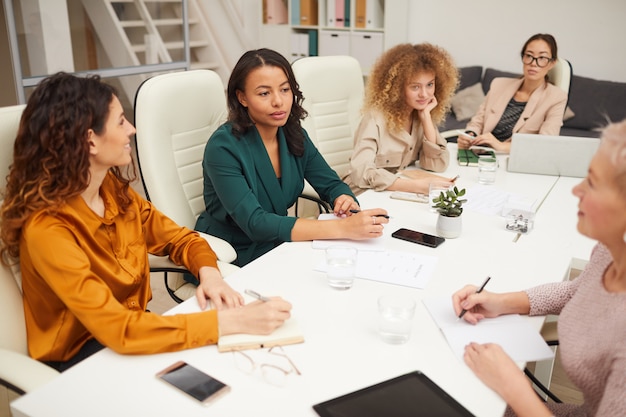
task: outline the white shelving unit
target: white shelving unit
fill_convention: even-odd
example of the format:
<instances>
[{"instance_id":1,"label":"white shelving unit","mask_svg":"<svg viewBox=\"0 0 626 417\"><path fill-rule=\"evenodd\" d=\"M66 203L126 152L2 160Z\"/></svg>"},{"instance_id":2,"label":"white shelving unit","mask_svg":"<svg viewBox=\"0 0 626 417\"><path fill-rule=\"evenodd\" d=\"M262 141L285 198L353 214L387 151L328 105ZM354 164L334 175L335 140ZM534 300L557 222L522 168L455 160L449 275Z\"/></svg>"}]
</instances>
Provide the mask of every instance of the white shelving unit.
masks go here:
<instances>
[{"instance_id":1,"label":"white shelving unit","mask_svg":"<svg viewBox=\"0 0 626 417\"><path fill-rule=\"evenodd\" d=\"M367 75L371 66L375 60L385 50L385 30L387 7L391 7L394 2L389 0L263 0L264 20L261 33L261 46L275 49L292 61L305 56L318 55L349 55L354 57L360 62L364 75ZM344 16L336 15L335 8L338 1L344 4L343 10L350 9ZM306 10L316 14L308 20L311 24L303 24L308 19L302 19L302 15L308 18ZM340 17L348 18L347 22Z\"/></svg>"}]
</instances>

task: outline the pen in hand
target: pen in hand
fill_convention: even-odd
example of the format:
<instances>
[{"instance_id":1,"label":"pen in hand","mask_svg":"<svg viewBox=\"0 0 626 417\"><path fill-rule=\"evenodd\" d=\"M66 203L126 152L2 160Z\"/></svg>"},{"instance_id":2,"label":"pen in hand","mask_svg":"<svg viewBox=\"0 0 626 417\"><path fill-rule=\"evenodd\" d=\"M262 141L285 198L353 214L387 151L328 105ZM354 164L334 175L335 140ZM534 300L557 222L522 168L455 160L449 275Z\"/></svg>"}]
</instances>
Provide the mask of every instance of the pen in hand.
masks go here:
<instances>
[{"instance_id":1,"label":"pen in hand","mask_svg":"<svg viewBox=\"0 0 626 417\"><path fill-rule=\"evenodd\" d=\"M267 297L262 295L255 291L249 289L245 289L244 291L246 294L251 296L258 300L265 302L271 301L269 300L271 299Z\"/></svg>"},{"instance_id":2,"label":"pen in hand","mask_svg":"<svg viewBox=\"0 0 626 417\"><path fill-rule=\"evenodd\" d=\"M482 292L487 284L491 278L492 277L488 276L481 286L478 288L476 292L477 294ZM461 313L459 314L458 319L460 319L464 316L467 311L466 309L462 309Z\"/></svg>"},{"instance_id":3,"label":"pen in hand","mask_svg":"<svg viewBox=\"0 0 626 417\"><path fill-rule=\"evenodd\" d=\"M377 214L373 216L376 217L383 217L389 220L390 216L383 214ZM350 212L354 214L356 214L360 212L360 210L355 209L351 209Z\"/></svg>"}]
</instances>

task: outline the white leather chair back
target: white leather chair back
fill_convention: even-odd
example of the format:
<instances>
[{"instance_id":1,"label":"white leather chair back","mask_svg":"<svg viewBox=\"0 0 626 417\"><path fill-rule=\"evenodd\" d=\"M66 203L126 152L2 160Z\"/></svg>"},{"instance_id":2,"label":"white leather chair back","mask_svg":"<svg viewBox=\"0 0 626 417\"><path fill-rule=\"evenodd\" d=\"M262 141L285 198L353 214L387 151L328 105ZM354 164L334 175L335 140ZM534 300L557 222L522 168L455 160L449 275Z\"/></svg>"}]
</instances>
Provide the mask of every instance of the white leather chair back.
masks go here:
<instances>
[{"instance_id":1,"label":"white leather chair back","mask_svg":"<svg viewBox=\"0 0 626 417\"><path fill-rule=\"evenodd\" d=\"M550 82L559 87L569 95L572 76L572 68L570 63L565 59L561 58L557 58L556 62L552 69L548 73L548 78Z\"/></svg>"},{"instance_id":2,"label":"white leather chair back","mask_svg":"<svg viewBox=\"0 0 626 417\"><path fill-rule=\"evenodd\" d=\"M180 225L193 229L198 215L204 210L202 162L206 143L213 132L227 119L227 109L224 86L220 78L215 72L208 70L195 70L158 75L146 80L138 89L135 99L135 118L138 159L142 177L148 198L161 211Z\"/></svg>"},{"instance_id":3,"label":"white leather chair back","mask_svg":"<svg viewBox=\"0 0 626 417\"><path fill-rule=\"evenodd\" d=\"M0 268L0 348L27 354L25 323L21 291L21 276L19 272L19 262L12 260L13 267L8 267L2 264ZM18 105L0 108L0 150L0 181L2 192L6 186L6 180L13 157L13 149L21 115L26 105Z\"/></svg>"},{"instance_id":4,"label":"white leather chair back","mask_svg":"<svg viewBox=\"0 0 626 417\"><path fill-rule=\"evenodd\" d=\"M0 153L0 182L2 190L4 190L6 178L9 171L9 167L12 162L14 144L21 116L26 105L16 105L14 106L0 107L0 149L3 149Z\"/></svg>"},{"instance_id":5,"label":"white leather chair back","mask_svg":"<svg viewBox=\"0 0 626 417\"><path fill-rule=\"evenodd\" d=\"M318 57L306 57L295 61L292 66L297 81L304 96L303 106L310 115L301 123L321 153L332 168L342 177L348 172L350 159L353 148L354 135L361 118L361 109L364 97L364 87L363 76L359 62L355 58L348 56L322 56Z\"/></svg>"},{"instance_id":6,"label":"white leather chair back","mask_svg":"<svg viewBox=\"0 0 626 417\"><path fill-rule=\"evenodd\" d=\"M14 272L19 272L19 264L12 268L0 263L0 348L18 352L23 354L27 354L26 332L21 289L18 284Z\"/></svg>"}]
</instances>

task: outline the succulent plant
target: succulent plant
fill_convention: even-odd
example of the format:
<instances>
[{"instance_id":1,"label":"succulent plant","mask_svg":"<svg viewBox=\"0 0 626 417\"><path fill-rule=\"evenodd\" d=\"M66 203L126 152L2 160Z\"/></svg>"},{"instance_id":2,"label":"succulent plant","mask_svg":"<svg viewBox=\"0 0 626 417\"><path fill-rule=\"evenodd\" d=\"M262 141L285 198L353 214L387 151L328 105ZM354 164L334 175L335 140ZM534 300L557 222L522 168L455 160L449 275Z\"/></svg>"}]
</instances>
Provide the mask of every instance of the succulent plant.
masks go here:
<instances>
[{"instance_id":1,"label":"succulent plant","mask_svg":"<svg viewBox=\"0 0 626 417\"><path fill-rule=\"evenodd\" d=\"M434 207L437 211L440 214L447 217L457 217L461 215L463 211L462 205L468 200L459 198L465 195L466 191L464 188L460 190L455 186L454 188L446 191L442 191L439 196L433 199Z\"/></svg>"}]
</instances>

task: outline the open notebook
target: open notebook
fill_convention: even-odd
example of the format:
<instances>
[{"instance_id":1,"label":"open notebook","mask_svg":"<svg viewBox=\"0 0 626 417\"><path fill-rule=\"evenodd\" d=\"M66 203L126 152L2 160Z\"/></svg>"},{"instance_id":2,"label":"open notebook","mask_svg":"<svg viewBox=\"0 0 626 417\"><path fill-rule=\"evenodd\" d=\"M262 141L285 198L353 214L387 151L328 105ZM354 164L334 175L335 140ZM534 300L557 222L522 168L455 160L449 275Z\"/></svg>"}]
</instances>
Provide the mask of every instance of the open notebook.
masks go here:
<instances>
[{"instance_id":1,"label":"open notebook","mask_svg":"<svg viewBox=\"0 0 626 417\"><path fill-rule=\"evenodd\" d=\"M219 352L226 352L234 350L239 350L263 348L268 348L273 346L294 344L304 342L304 337L297 321L294 317L290 317L284 324L269 335L237 334L222 336L219 339L217 347ZM243 293L246 304L256 301L255 299Z\"/></svg>"},{"instance_id":2,"label":"open notebook","mask_svg":"<svg viewBox=\"0 0 626 417\"><path fill-rule=\"evenodd\" d=\"M269 335L237 334L228 335L220 337L217 345L219 352L225 352L235 350L240 350L261 348L300 343L304 342L304 337L297 321L292 315L284 324ZM179 304L169 311L163 315L184 314L194 313L200 311L200 307L195 297L183 303ZM254 298L242 293L246 304L256 301ZM213 308L210 301L207 310Z\"/></svg>"}]
</instances>

